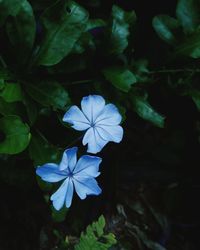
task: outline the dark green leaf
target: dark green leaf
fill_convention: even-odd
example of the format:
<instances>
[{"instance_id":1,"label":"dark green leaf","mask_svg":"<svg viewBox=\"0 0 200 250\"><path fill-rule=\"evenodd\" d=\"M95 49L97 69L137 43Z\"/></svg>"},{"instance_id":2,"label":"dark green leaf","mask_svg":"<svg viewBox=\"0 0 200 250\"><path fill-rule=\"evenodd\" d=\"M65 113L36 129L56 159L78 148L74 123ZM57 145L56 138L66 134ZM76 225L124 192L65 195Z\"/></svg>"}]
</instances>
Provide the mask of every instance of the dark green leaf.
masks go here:
<instances>
[{"instance_id":1,"label":"dark green leaf","mask_svg":"<svg viewBox=\"0 0 200 250\"><path fill-rule=\"evenodd\" d=\"M1 96L0 98L0 114L5 115L17 115L21 116L23 112L22 106L23 107L22 103L17 102L9 103L5 101Z\"/></svg>"},{"instance_id":2,"label":"dark green leaf","mask_svg":"<svg viewBox=\"0 0 200 250\"><path fill-rule=\"evenodd\" d=\"M152 123L158 127L162 128L164 127L165 117L156 112L151 106L148 102L146 97L143 97L135 95L132 97L133 108L138 115L145 120L146 120Z\"/></svg>"},{"instance_id":3,"label":"dark green leaf","mask_svg":"<svg viewBox=\"0 0 200 250\"><path fill-rule=\"evenodd\" d=\"M192 57L193 58L199 58L200 56L200 29L196 29L198 30L191 35L185 38L185 39L180 45L176 47L176 52L177 54L181 54Z\"/></svg>"},{"instance_id":4,"label":"dark green leaf","mask_svg":"<svg viewBox=\"0 0 200 250\"><path fill-rule=\"evenodd\" d=\"M59 62L70 53L75 43L77 42L81 35L85 30L88 18L88 14L86 10L76 3L72 1L57 1L56 3L45 11L42 17L42 20L45 32L45 36L35 60L37 64L42 65L53 65Z\"/></svg>"},{"instance_id":5,"label":"dark green leaf","mask_svg":"<svg viewBox=\"0 0 200 250\"><path fill-rule=\"evenodd\" d=\"M9 15L14 16L17 14L20 8L21 4L22 1L23 3L23 0L1 0L0 3L0 27L5 21L5 20Z\"/></svg>"},{"instance_id":6,"label":"dark green leaf","mask_svg":"<svg viewBox=\"0 0 200 250\"><path fill-rule=\"evenodd\" d=\"M132 27L136 20L136 16L134 11L128 12L125 11L119 7L115 5L112 8L112 22L110 30L110 36L109 40L110 46L109 44L111 54L121 54L127 48L128 44L128 40L130 33L130 28Z\"/></svg>"},{"instance_id":7,"label":"dark green leaf","mask_svg":"<svg viewBox=\"0 0 200 250\"><path fill-rule=\"evenodd\" d=\"M22 122L19 116L6 116L0 119L0 131L2 131L5 135L5 139L4 141L0 143L0 153L7 154L16 154L22 152L28 146L31 136L28 125Z\"/></svg>"},{"instance_id":8,"label":"dark green leaf","mask_svg":"<svg viewBox=\"0 0 200 250\"><path fill-rule=\"evenodd\" d=\"M42 135L38 133L34 133L32 136L29 147L29 153L30 157L33 161L35 166L43 165L43 164L51 162L56 163L60 158L60 153L56 147L48 143L48 142Z\"/></svg>"},{"instance_id":9,"label":"dark green leaf","mask_svg":"<svg viewBox=\"0 0 200 250\"><path fill-rule=\"evenodd\" d=\"M191 33L195 31L196 29L200 24L200 4L199 0L179 0L178 3L176 13L179 20L182 25L185 32L186 33Z\"/></svg>"},{"instance_id":10,"label":"dark green leaf","mask_svg":"<svg viewBox=\"0 0 200 250\"><path fill-rule=\"evenodd\" d=\"M31 49L32 49L35 37L36 25L34 16L32 8L28 1L24 0L21 3L20 7L17 14L8 20L6 28L7 28L7 33L11 43L20 55L20 59L22 60L22 55L26 60L29 55L30 55Z\"/></svg>"},{"instance_id":11,"label":"dark green leaf","mask_svg":"<svg viewBox=\"0 0 200 250\"><path fill-rule=\"evenodd\" d=\"M179 22L176 19L166 15L159 15L155 17L154 16L153 22L153 26L159 37L165 41L170 44L172 44L176 43L176 31L180 26Z\"/></svg>"},{"instance_id":12,"label":"dark green leaf","mask_svg":"<svg viewBox=\"0 0 200 250\"><path fill-rule=\"evenodd\" d=\"M135 76L130 70L123 68L110 68L104 70L103 73L106 79L111 82L114 86L124 92L128 92L131 88L132 84L136 83L137 81L136 77Z\"/></svg>"},{"instance_id":13,"label":"dark green leaf","mask_svg":"<svg viewBox=\"0 0 200 250\"><path fill-rule=\"evenodd\" d=\"M26 89L29 95L36 101L41 104L45 106L51 106L56 109L65 109L67 105L71 104L70 103L70 99L68 93L59 83L53 82L40 82L42 83L34 84L27 84Z\"/></svg>"},{"instance_id":14,"label":"dark green leaf","mask_svg":"<svg viewBox=\"0 0 200 250\"><path fill-rule=\"evenodd\" d=\"M11 102L22 101L23 99L21 88L20 84L14 83L5 83L4 86L4 88L0 90L0 96L7 102Z\"/></svg>"}]
</instances>

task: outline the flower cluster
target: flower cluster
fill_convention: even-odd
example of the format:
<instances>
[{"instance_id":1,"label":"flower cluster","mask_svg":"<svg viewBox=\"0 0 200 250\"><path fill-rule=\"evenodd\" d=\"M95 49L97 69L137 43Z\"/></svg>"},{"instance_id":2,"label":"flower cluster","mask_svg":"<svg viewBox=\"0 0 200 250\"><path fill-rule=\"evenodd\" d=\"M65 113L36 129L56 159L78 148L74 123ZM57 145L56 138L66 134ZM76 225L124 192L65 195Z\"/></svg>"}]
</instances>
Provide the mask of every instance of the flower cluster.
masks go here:
<instances>
[{"instance_id":1,"label":"flower cluster","mask_svg":"<svg viewBox=\"0 0 200 250\"><path fill-rule=\"evenodd\" d=\"M53 183L64 180L60 187L51 197L55 210L60 210L64 205L69 208L71 206L74 188L80 199L85 199L87 195L98 195L101 193L101 189L95 179L100 174L99 170L99 166L102 160L100 157L88 155L83 155L77 162L77 146L64 151L60 164L48 163L38 167L36 173L45 181ZM83 98L81 102L81 111L77 106L73 106L64 114L63 121L71 124L74 129L81 131L86 131L82 140L83 145L88 145L87 152L95 154L101 151L101 150L109 141L118 143L122 140L123 134L123 130L120 124L122 118L116 106L112 104L105 104L105 101L103 97L96 95L90 95Z\"/></svg>"}]
</instances>

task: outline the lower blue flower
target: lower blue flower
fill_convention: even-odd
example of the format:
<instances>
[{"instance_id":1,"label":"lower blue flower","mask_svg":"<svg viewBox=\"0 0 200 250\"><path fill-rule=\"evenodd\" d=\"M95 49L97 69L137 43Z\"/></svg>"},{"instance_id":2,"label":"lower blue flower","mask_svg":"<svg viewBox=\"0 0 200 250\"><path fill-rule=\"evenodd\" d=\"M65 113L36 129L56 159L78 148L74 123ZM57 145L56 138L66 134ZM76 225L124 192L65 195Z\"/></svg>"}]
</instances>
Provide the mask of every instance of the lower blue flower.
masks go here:
<instances>
[{"instance_id":1,"label":"lower blue flower","mask_svg":"<svg viewBox=\"0 0 200 250\"><path fill-rule=\"evenodd\" d=\"M48 163L38 167L35 173L40 176L42 180L53 183L58 181L64 180L62 184L58 190L49 198L53 201L53 205L56 210L60 210L64 205L68 208L71 206L74 190L74 188L80 199L85 199L87 195L98 195L101 193L101 189L98 185L97 181L94 178L100 175L99 169L99 165L103 159L94 156L84 155L77 161L77 153L78 147L74 147L64 151L62 159L60 164Z\"/></svg>"}]
</instances>

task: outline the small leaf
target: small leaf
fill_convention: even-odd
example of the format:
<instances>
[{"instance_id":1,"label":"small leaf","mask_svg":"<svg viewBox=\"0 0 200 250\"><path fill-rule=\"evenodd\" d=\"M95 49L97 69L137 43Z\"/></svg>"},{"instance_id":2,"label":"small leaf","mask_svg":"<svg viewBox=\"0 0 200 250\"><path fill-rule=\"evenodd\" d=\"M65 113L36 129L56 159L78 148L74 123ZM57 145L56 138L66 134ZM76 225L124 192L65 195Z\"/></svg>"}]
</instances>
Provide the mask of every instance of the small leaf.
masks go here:
<instances>
[{"instance_id":1,"label":"small leaf","mask_svg":"<svg viewBox=\"0 0 200 250\"><path fill-rule=\"evenodd\" d=\"M16 154L21 152L26 149L29 143L31 136L28 125L22 122L19 116L6 116L0 119L0 131L2 131L5 135L5 139L4 141L0 143L0 153L5 154Z\"/></svg>"},{"instance_id":2,"label":"small leaf","mask_svg":"<svg viewBox=\"0 0 200 250\"><path fill-rule=\"evenodd\" d=\"M185 33L191 33L195 31L196 29L200 24L200 2L197 0L179 0L177 6L176 13L179 20L184 29Z\"/></svg>"},{"instance_id":3,"label":"small leaf","mask_svg":"<svg viewBox=\"0 0 200 250\"><path fill-rule=\"evenodd\" d=\"M45 106L51 106L56 109L66 109L66 105L70 105L70 99L68 93L59 83L55 82L41 82L37 84L27 84L26 89L29 95L36 101L41 104Z\"/></svg>"},{"instance_id":4,"label":"small leaf","mask_svg":"<svg viewBox=\"0 0 200 250\"><path fill-rule=\"evenodd\" d=\"M126 48L127 48L128 44L128 40L130 33L130 28L132 27L136 20L136 16L134 11L128 12L125 11L119 7L115 5L112 8L112 23L110 29L110 36L109 41L110 53L113 54L117 55L123 53Z\"/></svg>"},{"instance_id":5,"label":"small leaf","mask_svg":"<svg viewBox=\"0 0 200 250\"><path fill-rule=\"evenodd\" d=\"M4 88L0 90L0 96L7 102L11 102L22 101L23 99L21 88L20 84L14 83L4 83Z\"/></svg>"},{"instance_id":6,"label":"small leaf","mask_svg":"<svg viewBox=\"0 0 200 250\"><path fill-rule=\"evenodd\" d=\"M137 82L136 76L129 70L124 68L111 68L103 70L103 73L106 79L111 82L114 86L124 92L128 92L131 88L132 85Z\"/></svg>"},{"instance_id":7,"label":"small leaf","mask_svg":"<svg viewBox=\"0 0 200 250\"><path fill-rule=\"evenodd\" d=\"M94 222L86 228L86 232L84 234L83 232L81 233L80 242L77 244L76 244L74 249L77 250L106 250L110 249L110 247L116 244L116 240L114 235L112 233L106 234L104 233L105 221L105 220L103 216L100 216L100 217L97 222Z\"/></svg>"},{"instance_id":8,"label":"small leaf","mask_svg":"<svg viewBox=\"0 0 200 250\"><path fill-rule=\"evenodd\" d=\"M54 65L58 63L65 57L70 53L73 48L75 43L77 42L81 35L85 30L88 18L88 14L86 10L76 3L72 1L57 1L54 5L47 9L42 16L42 21L44 28L45 35L42 44L36 57L36 64L41 65Z\"/></svg>"},{"instance_id":9,"label":"small leaf","mask_svg":"<svg viewBox=\"0 0 200 250\"><path fill-rule=\"evenodd\" d=\"M155 30L159 37L165 41L170 44L172 44L176 43L176 31L180 26L179 22L176 19L166 15L159 15L155 17L154 18L152 23Z\"/></svg>"},{"instance_id":10,"label":"small leaf","mask_svg":"<svg viewBox=\"0 0 200 250\"><path fill-rule=\"evenodd\" d=\"M145 120L146 120L152 123L158 127L163 128L164 126L165 117L156 112L150 105L146 99L148 98L144 97L143 97L135 95L132 97L133 108L138 115Z\"/></svg>"}]
</instances>

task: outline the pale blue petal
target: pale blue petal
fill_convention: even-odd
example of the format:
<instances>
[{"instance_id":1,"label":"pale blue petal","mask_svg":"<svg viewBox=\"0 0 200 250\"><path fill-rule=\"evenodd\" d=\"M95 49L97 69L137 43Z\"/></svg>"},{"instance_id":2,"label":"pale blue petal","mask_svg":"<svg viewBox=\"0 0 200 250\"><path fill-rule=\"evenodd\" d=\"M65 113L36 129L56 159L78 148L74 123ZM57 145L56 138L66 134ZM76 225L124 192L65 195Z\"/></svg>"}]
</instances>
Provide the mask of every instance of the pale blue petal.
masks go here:
<instances>
[{"instance_id":1,"label":"pale blue petal","mask_svg":"<svg viewBox=\"0 0 200 250\"><path fill-rule=\"evenodd\" d=\"M64 151L62 159L59 165L59 169L62 170L69 169L69 172L73 172L73 170L76 164L77 160L77 152L78 148L77 147L73 147L73 148L68 149Z\"/></svg>"},{"instance_id":2,"label":"pale blue petal","mask_svg":"<svg viewBox=\"0 0 200 250\"><path fill-rule=\"evenodd\" d=\"M41 166L36 169L36 174L42 178L42 180L49 182L57 182L62 180L67 177L67 176L66 172L62 171L60 171L57 164L52 163L48 163Z\"/></svg>"},{"instance_id":3,"label":"pale blue petal","mask_svg":"<svg viewBox=\"0 0 200 250\"><path fill-rule=\"evenodd\" d=\"M63 121L68 123L72 124L72 127L77 130L82 131L88 129L90 126L89 122L86 117L80 109L76 106L72 106L65 114L63 118Z\"/></svg>"},{"instance_id":4,"label":"pale blue petal","mask_svg":"<svg viewBox=\"0 0 200 250\"><path fill-rule=\"evenodd\" d=\"M121 123L122 117L119 112L116 106L112 104L107 104L104 108L100 115L99 115L95 121L95 124L98 125L117 125Z\"/></svg>"},{"instance_id":5,"label":"pale blue petal","mask_svg":"<svg viewBox=\"0 0 200 250\"><path fill-rule=\"evenodd\" d=\"M72 201L73 193L73 184L70 178L67 178L62 184L60 187L50 198L53 202L53 205L56 210L59 210L64 206L62 205L66 204L66 207L70 207Z\"/></svg>"},{"instance_id":6,"label":"pale blue petal","mask_svg":"<svg viewBox=\"0 0 200 250\"><path fill-rule=\"evenodd\" d=\"M100 152L103 147L109 142L105 140L99 135L99 134L93 126L92 128L88 129L83 138L83 145L84 145L88 144L88 147L87 152L95 154L96 153Z\"/></svg>"},{"instance_id":7,"label":"pale blue petal","mask_svg":"<svg viewBox=\"0 0 200 250\"><path fill-rule=\"evenodd\" d=\"M101 113L105 106L105 102L104 98L98 95L90 95L88 96L83 98L81 102L81 107L83 112L90 122L90 124L94 124L93 123L96 119L100 113Z\"/></svg>"},{"instance_id":8,"label":"pale blue petal","mask_svg":"<svg viewBox=\"0 0 200 250\"><path fill-rule=\"evenodd\" d=\"M118 143L121 142L121 141L123 137L123 129L122 127L118 125L119 126L107 126L101 125L101 126L99 125L96 129L100 135L104 140L111 141Z\"/></svg>"},{"instance_id":9,"label":"pale blue petal","mask_svg":"<svg viewBox=\"0 0 200 250\"><path fill-rule=\"evenodd\" d=\"M77 193L80 198L81 199L85 199L87 195L99 195L102 191L100 187L98 185L97 181L93 178L78 177L74 177L73 180L75 188L75 189Z\"/></svg>"},{"instance_id":10,"label":"pale blue petal","mask_svg":"<svg viewBox=\"0 0 200 250\"><path fill-rule=\"evenodd\" d=\"M91 177L95 177L99 176L100 172L98 172L99 170L99 164L101 163L102 159L99 157L91 156L87 155L83 155L78 161L76 166L74 170L74 176L80 176Z\"/></svg>"}]
</instances>

